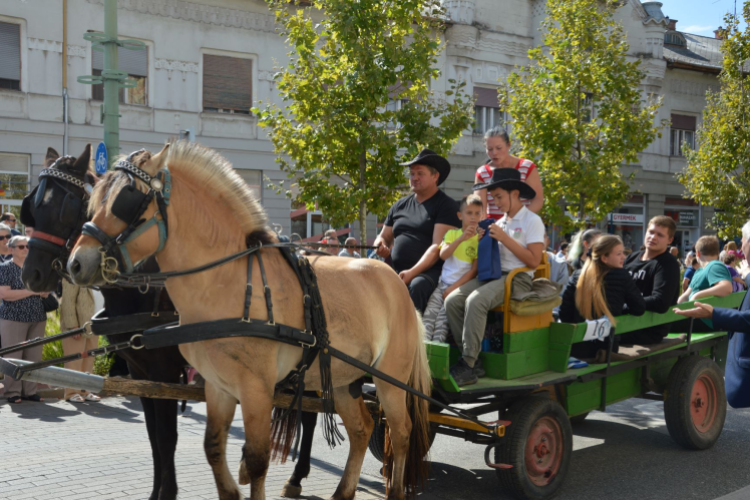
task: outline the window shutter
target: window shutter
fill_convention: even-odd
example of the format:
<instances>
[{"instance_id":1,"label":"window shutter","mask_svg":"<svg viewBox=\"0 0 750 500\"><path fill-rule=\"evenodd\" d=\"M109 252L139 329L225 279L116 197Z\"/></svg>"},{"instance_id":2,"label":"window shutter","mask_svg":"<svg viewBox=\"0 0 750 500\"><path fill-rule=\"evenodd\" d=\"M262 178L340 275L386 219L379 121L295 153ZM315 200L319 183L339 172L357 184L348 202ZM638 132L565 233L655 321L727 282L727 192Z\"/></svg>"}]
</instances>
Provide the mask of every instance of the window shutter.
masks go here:
<instances>
[{"instance_id":1,"label":"window shutter","mask_svg":"<svg viewBox=\"0 0 750 500\"><path fill-rule=\"evenodd\" d=\"M243 179L251 190L258 201L262 201L262 171L258 170L240 169L234 169Z\"/></svg>"},{"instance_id":2,"label":"window shutter","mask_svg":"<svg viewBox=\"0 0 750 500\"><path fill-rule=\"evenodd\" d=\"M120 71L123 71L133 76L148 77L148 49L140 50L132 50L121 47L118 47L118 66ZM92 69L100 71L104 69L104 51L92 50Z\"/></svg>"},{"instance_id":3,"label":"window shutter","mask_svg":"<svg viewBox=\"0 0 750 500\"><path fill-rule=\"evenodd\" d=\"M476 98L475 106L487 107L494 108L499 108L498 92L497 89L490 89L478 87L474 87L473 92Z\"/></svg>"},{"instance_id":4,"label":"window shutter","mask_svg":"<svg viewBox=\"0 0 750 500\"><path fill-rule=\"evenodd\" d=\"M671 128L683 130L696 131L696 124L697 120L695 116L680 115L676 114L671 114Z\"/></svg>"},{"instance_id":5,"label":"window shutter","mask_svg":"<svg viewBox=\"0 0 750 500\"><path fill-rule=\"evenodd\" d=\"M0 22L0 79L4 79L20 81L21 68L20 49L20 25L8 23Z\"/></svg>"},{"instance_id":6,"label":"window shutter","mask_svg":"<svg viewBox=\"0 0 750 500\"><path fill-rule=\"evenodd\" d=\"M13 173L28 174L29 168L29 156L21 154L0 154L0 173Z\"/></svg>"},{"instance_id":7,"label":"window shutter","mask_svg":"<svg viewBox=\"0 0 750 500\"><path fill-rule=\"evenodd\" d=\"M252 103L252 60L240 58L203 54L203 109L218 109L233 110L248 113Z\"/></svg>"}]
</instances>

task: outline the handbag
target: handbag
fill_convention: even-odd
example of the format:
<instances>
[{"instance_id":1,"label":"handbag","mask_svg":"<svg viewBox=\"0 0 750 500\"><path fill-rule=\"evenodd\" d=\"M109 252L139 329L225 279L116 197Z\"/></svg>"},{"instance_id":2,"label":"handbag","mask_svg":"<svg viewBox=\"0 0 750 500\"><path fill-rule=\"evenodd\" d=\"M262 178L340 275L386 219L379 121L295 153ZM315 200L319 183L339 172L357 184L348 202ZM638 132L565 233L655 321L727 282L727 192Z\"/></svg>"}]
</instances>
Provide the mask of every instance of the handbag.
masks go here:
<instances>
[{"instance_id":1,"label":"handbag","mask_svg":"<svg viewBox=\"0 0 750 500\"><path fill-rule=\"evenodd\" d=\"M50 293L47 297L42 298L43 307L45 313L51 312L59 308L59 302L57 298L54 293Z\"/></svg>"},{"instance_id":2,"label":"handbag","mask_svg":"<svg viewBox=\"0 0 750 500\"><path fill-rule=\"evenodd\" d=\"M478 269L477 279L480 281L488 281L498 279L502 277L501 261L498 241L489 236L489 227L496 222L492 219L487 219L479 222L479 226L486 231L483 237L479 240L477 253Z\"/></svg>"}]
</instances>

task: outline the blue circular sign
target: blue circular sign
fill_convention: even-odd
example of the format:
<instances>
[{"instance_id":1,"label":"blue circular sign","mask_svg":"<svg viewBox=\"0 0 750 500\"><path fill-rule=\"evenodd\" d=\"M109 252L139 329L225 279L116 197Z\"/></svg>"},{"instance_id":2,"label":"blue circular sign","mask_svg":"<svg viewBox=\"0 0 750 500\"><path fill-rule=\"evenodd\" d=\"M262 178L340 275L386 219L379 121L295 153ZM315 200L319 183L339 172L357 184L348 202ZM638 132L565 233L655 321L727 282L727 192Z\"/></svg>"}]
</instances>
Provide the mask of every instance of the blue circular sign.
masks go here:
<instances>
[{"instance_id":1,"label":"blue circular sign","mask_svg":"<svg viewBox=\"0 0 750 500\"><path fill-rule=\"evenodd\" d=\"M98 146L96 151L95 162L95 169L96 173L100 175L106 173L108 164L108 159L107 150L104 142L100 142Z\"/></svg>"}]
</instances>

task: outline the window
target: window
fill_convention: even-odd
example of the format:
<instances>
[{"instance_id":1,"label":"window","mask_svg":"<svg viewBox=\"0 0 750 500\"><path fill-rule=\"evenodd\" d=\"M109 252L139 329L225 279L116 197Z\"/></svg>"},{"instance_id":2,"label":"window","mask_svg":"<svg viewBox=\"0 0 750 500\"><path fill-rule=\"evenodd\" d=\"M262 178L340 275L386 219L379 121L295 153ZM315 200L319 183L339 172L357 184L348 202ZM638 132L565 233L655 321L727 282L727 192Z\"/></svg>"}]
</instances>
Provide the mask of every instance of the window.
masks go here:
<instances>
[{"instance_id":1,"label":"window","mask_svg":"<svg viewBox=\"0 0 750 500\"><path fill-rule=\"evenodd\" d=\"M675 32L669 33L669 32L665 34L664 43L669 45L673 45L682 47L686 47L686 40L682 34Z\"/></svg>"},{"instance_id":2,"label":"window","mask_svg":"<svg viewBox=\"0 0 750 500\"><path fill-rule=\"evenodd\" d=\"M30 186L29 169L29 156L21 154L0 154L0 198L4 199L21 200L29 191Z\"/></svg>"},{"instance_id":3,"label":"window","mask_svg":"<svg viewBox=\"0 0 750 500\"><path fill-rule=\"evenodd\" d=\"M498 95L497 89L490 89L474 87L475 103L475 121L473 133L478 134L483 134L488 130L496 126L505 126L505 113L499 108Z\"/></svg>"},{"instance_id":4,"label":"window","mask_svg":"<svg viewBox=\"0 0 750 500\"><path fill-rule=\"evenodd\" d=\"M671 136L670 147L670 156L677 156L682 157L684 156L683 145L687 144L690 149L694 149L694 131L682 130L673 128L670 132Z\"/></svg>"},{"instance_id":5,"label":"window","mask_svg":"<svg viewBox=\"0 0 750 500\"><path fill-rule=\"evenodd\" d=\"M148 66L148 48L141 50L133 50L121 47L118 47L118 60L119 70L127 73L129 77L136 81L136 86L131 88L119 88L119 102L125 104L144 105L148 105L147 90ZM104 67L104 52L99 50L92 49L92 74L99 77ZM92 100L104 100L103 84L92 85Z\"/></svg>"},{"instance_id":6,"label":"window","mask_svg":"<svg viewBox=\"0 0 750 500\"><path fill-rule=\"evenodd\" d=\"M695 148L696 117L694 116L671 114L670 146L670 156L684 157L683 145L687 144L691 150Z\"/></svg>"},{"instance_id":7,"label":"window","mask_svg":"<svg viewBox=\"0 0 750 500\"><path fill-rule=\"evenodd\" d=\"M262 201L262 171L258 170L240 169L234 169L243 179L248 185L253 193L254 197L259 201Z\"/></svg>"},{"instance_id":8,"label":"window","mask_svg":"<svg viewBox=\"0 0 750 500\"><path fill-rule=\"evenodd\" d=\"M0 22L0 89L20 90L21 68L20 39L20 25L2 22Z\"/></svg>"},{"instance_id":9,"label":"window","mask_svg":"<svg viewBox=\"0 0 750 500\"><path fill-rule=\"evenodd\" d=\"M474 133L479 134L483 134L488 130L496 126L504 126L505 121L503 115L504 113L498 108L479 106L475 106L475 122Z\"/></svg>"},{"instance_id":10,"label":"window","mask_svg":"<svg viewBox=\"0 0 750 500\"><path fill-rule=\"evenodd\" d=\"M210 111L245 114L249 114L252 106L252 60L250 59L203 54L203 111Z\"/></svg>"},{"instance_id":11,"label":"window","mask_svg":"<svg viewBox=\"0 0 750 500\"><path fill-rule=\"evenodd\" d=\"M395 112L400 111L403 107L407 101L406 99L390 99L386 106L386 111ZM394 129L399 128L399 124L397 121L393 120L387 123L386 128L390 129Z\"/></svg>"},{"instance_id":12,"label":"window","mask_svg":"<svg viewBox=\"0 0 750 500\"><path fill-rule=\"evenodd\" d=\"M596 109L594 105L594 101L593 94L588 92L584 92L585 97L581 101L581 121L585 123L590 123L596 116Z\"/></svg>"}]
</instances>

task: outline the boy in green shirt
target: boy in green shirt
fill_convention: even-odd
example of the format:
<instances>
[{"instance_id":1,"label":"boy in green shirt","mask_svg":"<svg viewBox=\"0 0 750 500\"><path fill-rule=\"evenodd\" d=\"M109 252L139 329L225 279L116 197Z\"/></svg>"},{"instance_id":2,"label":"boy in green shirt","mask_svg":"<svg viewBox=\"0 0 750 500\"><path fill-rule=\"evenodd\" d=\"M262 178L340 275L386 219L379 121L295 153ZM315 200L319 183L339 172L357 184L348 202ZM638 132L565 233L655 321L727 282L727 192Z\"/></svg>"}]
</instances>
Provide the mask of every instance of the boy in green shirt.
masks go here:
<instances>
[{"instance_id":1,"label":"boy in green shirt","mask_svg":"<svg viewBox=\"0 0 750 500\"><path fill-rule=\"evenodd\" d=\"M711 296L723 297L732 293L732 278L725 265L719 259L720 247L718 238L714 236L702 236L696 244L696 254L702 268L695 272L688 288L678 299L678 304ZM712 331L701 327L695 322L693 331ZM712 321L704 319L703 321L708 327L713 328Z\"/></svg>"},{"instance_id":2,"label":"boy in green shirt","mask_svg":"<svg viewBox=\"0 0 750 500\"><path fill-rule=\"evenodd\" d=\"M448 230L440 246L440 258L445 260L438 285L429 300L423 316L423 321L425 328L425 340L440 342L445 342L448 334L448 325L444 302L445 298L457 288L477 276L477 263L478 235L483 230L478 227L482 211L482 201L478 195L473 194L462 198L459 208L458 216L462 223L462 229Z\"/></svg>"}]
</instances>

